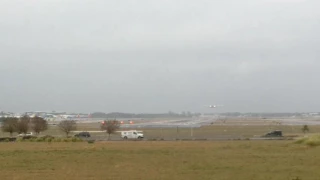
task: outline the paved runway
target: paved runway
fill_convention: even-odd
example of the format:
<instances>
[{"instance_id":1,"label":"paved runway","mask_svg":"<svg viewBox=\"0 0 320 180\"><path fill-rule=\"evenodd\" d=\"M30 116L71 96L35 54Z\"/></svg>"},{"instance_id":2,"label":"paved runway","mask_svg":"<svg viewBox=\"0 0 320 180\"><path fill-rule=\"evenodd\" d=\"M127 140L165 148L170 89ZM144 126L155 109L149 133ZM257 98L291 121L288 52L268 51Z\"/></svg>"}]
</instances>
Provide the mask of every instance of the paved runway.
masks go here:
<instances>
[{"instance_id":1,"label":"paved runway","mask_svg":"<svg viewBox=\"0 0 320 180\"><path fill-rule=\"evenodd\" d=\"M130 119L117 119L124 122L120 127L127 128L177 128L175 127L184 128L198 128L202 126L213 124L215 125L234 126L247 126L266 125L266 126L274 124L289 125L293 126L312 125L320 125L320 119L315 118L303 119L296 118L278 119L263 119L255 118L257 119L234 118L230 119L221 117L201 117L197 118L193 118L175 119L170 120L166 119L160 120L162 119L149 119L145 120L139 119L134 120ZM103 120L100 119L73 119L80 123L97 123ZM129 124L129 120L133 120L133 124Z\"/></svg>"},{"instance_id":2,"label":"paved runway","mask_svg":"<svg viewBox=\"0 0 320 180\"><path fill-rule=\"evenodd\" d=\"M125 124L121 126L124 127L129 127L148 128L174 128L178 127L183 128L191 128L191 127L195 128L200 127L204 125L208 125L213 121L211 120L192 119L184 119L180 120L176 120L152 121L142 122L135 124Z\"/></svg>"}]
</instances>

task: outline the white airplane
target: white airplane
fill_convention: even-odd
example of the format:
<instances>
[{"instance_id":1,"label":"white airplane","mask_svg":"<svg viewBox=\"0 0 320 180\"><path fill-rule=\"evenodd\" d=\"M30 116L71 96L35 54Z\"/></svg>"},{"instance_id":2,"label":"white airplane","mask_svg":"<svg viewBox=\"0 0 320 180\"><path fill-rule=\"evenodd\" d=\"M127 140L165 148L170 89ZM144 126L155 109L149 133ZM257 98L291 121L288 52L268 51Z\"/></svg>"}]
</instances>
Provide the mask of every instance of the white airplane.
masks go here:
<instances>
[{"instance_id":1,"label":"white airplane","mask_svg":"<svg viewBox=\"0 0 320 180\"><path fill-rule=\"evenodd\" d=\"M222 105L208 105L210 106L205 106L211 108L216 108L224 106Z\"/></svg>"}]
</instances>

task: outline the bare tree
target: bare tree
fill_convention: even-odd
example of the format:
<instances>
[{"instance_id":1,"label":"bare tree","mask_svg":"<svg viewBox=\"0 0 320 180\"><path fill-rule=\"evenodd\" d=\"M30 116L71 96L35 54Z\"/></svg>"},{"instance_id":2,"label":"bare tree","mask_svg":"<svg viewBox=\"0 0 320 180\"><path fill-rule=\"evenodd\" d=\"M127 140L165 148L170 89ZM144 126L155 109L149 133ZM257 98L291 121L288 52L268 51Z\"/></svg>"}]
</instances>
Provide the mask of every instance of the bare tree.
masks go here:
<instances>
[{"instance_id":1,"label":"bare tree","mask_svg":"<svg viewBox=\"0 0 320 180\"><path fill-rule=\"evenodd\" d=\"M76 130L76 122L73 120L64 120L62 121L58 124L58 126L62 132L63 130L64 134L65 132L67 137L68 137L69 133L72 131Z\"/></svg>"},{"instance_id":2,"label":"bare tree","mask_svg":"<svg viewBox=\"0 0 320 180\"><path fill-rule=\"evenodd\" d=\"M1 118L2 123L1 130L4 132L9 132L10 134L11 137L13 133L16 132L17 128L18 120L18 118L13 117L9 117L7 118Z\"/></svg>"},{"instance_id":3,"label":"bare tree","mask_svg":"<svg viewBox=\"0 0 320 180\"><path fill-rule=\"evenodd\" d=\"M120 128L120 122L116 120L106 120L102 122L101 126L101 130L105 130L108 135L108 140L110 140L110 134L113 134L116 130Z\"/></svg>"},{"instance_id":4,"label":"bare tree","mask_svg":"<svg viewBox=\"0 0 320 180\"><path fill-rule=\"evenodd\" d=\"M22 117L18 120L17 127L17 131L19 134L22 133L26 134L27 133L29 129L30 117L26 115Z\"/></svg>"},{"instance_id":5,"label":"bare tree","mask_svg":"<svg viewBox=\"0 0 320 180\"><path fill-rule=\"evenodd\" d=\"M48 124L46 120L40 117L36 116L32 118L31 117L31 122L32 126L31 126L33 130L36 134L40 134L39 133L48 129Z\"/></svg>"}]
</instances>

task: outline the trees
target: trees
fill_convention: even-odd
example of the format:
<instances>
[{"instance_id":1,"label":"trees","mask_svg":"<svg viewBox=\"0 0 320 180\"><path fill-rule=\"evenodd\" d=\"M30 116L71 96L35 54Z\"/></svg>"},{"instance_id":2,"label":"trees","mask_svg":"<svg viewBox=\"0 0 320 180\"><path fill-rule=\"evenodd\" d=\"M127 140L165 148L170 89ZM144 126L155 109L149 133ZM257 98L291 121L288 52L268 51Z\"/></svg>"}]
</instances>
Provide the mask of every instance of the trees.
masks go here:
<instances>
[{"instance_id":1,"label":"trees","mask_svg":"<svg viewBox=\"0 0 320 180\"><path fill-rule=\"evenodd\" d=\"M110 134L113 134L116 130L120 128L120 122L116 120L106 120L104 121L103 121L100 127L101 127L101 130L105 130L108 135L108 141L110 138Z\"/></svg>"},{"instance_id":2,"label":"trees","mask_svg":"<svg viewBox=\"0 0 320 180\"><path fill-rule=\"evenodd\" d=\"M309 132L309 128L308 125L304 125L301 130L303 130L301 131L305 134L307 132Z\"/></svg>"},{"instance_id":3,"label":"trees","mask_svg":"<svg viewBox=\"0 0 320 180\"><path fill-rule=\"evenodd\" d=\"M74 130L76 130L76 122L73 120L65 120L61 121L58 125L58 126L62 132L63 130L64 134L65 132L67 137L68 137L69 133Z\"/></svg>"},{"instance_id":4,"label":"trees","mask_svg":"<svg viewBox=\"0 0 320 180\"><path fill-rule=\"evenodd\" d=\"M18 120L17 125L17 131L19 134L22 133L26 134L27 133L29 129L30 117L26 115L22 117Z\"/></svg>"},{"instance_id":5,"label":"trees","mask_svg":"<svg viewBox=\"0 0 320 180\"><path fill-rule=\"evenodd\" d=\"M14 131L15 133L17 129L18 119L18 118L13 117L9 117L7 118L1 118L2 123L1 130L4 132L9 132L10 134L11 137Z\"/></svg>"},{"instance_id":6,"label":"trees","mask_svg":"<svg viewBox=\"0 0 320 180\"><path fill-rule=\"evenodd\" d=\"M23 133L24 134L28 133L28 131L30 128L30 123L33 130L38 134L39 132L47 130L48 127L47 122L47 121L40 117L38 117L30 118L28 115L24 116L19 119L14 117L2 118L1 117L2 124L3 124L1 128L3 132L9 132L12 137L12 135L13 132L18 132L19 134Z\"/></svg>"},{"instance_id":7,"label":"trees","mask_svg":"<svg viewBox=\"0 0 320 180\"><path fill-rule=\"evenodd\" d=\"M31 118L31 127L36 134L40 134L39 133L48 129L48 124L46 120L40 117L35 116L34 118Z\"/></svg>"}]
</instances>

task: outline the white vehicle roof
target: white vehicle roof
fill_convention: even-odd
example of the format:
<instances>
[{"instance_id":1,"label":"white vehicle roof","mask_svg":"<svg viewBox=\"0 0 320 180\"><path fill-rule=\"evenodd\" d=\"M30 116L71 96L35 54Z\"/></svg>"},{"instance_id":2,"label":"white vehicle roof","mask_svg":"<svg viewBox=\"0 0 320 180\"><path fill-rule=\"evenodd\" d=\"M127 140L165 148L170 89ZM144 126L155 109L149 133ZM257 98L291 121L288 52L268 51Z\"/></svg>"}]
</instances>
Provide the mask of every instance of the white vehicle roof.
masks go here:
<instances>
[{"instance_id":1,"label":"white vehicle roof","mask_svg":"<svg viewBox=\"0 0 320 180\"><path fill-rule=\"evenodd\" d=\"M125 131L116 131L119 132L144 132L142 131L132 130L129 130Z\"/></svg>"}]
</instances>

